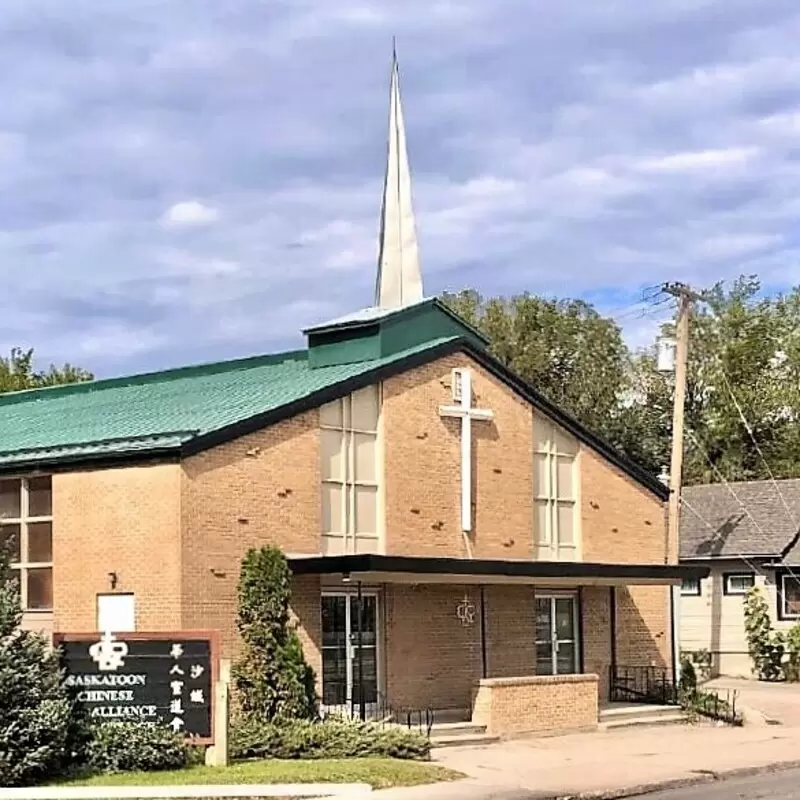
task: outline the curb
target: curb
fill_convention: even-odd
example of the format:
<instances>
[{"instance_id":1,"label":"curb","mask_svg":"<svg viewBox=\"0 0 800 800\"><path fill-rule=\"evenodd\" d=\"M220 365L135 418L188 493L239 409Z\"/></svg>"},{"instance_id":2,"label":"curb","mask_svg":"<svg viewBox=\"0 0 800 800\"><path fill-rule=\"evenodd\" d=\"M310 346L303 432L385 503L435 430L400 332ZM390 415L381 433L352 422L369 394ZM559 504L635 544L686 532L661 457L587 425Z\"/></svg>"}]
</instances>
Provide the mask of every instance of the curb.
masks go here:
<instances>
[{"instance_id":1,"label":"curb","mask_svg":"<svg viewBox=\"0 0 800 800\"><path fill-rule=\"evenodd\" d=\"M359 797L372 793L372 787L368 784L263 784L172 786L108 786L86 787L47 787L11 789L0 789L0 800L122 800L132 798L139 800L163 800L167 798L187 800L200 800L204 798L232 799L239 798L250 800L265 798Z\"/></svg>"},{"instance_id":2,"label":"curb","mask_svg":"<svg viewBox=\"0 0 800 800\"><path fill-rule=\"evenodd\" d=\"M759 766L737 768L720 771L709 770L705 771L697 771L697 776L667 780L614 790L597 791L578 793L551 794L546 800L615 800L640 796L710 783L719 782L800 768L800 760L778 762Z\"/></svg>"}]
</instances>

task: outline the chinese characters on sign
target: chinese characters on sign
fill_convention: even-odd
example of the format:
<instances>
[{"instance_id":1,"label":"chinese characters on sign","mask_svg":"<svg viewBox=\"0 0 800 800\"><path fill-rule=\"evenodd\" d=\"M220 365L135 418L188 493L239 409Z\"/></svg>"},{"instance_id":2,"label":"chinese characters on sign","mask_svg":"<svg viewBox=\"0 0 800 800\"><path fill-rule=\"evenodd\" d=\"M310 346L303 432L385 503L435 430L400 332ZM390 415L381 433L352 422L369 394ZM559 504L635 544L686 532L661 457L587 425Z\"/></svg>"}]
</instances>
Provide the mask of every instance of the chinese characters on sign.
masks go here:
<instances>
[{"instance_id":1,"label":"chinese characters on sign","mask_svg":"<svg viewBox=\"0 0 800 800\"><path fill-rule=\"evenodd\" d=\"M121 634L117 637L108 633L96 637L60 635L53 638L60 645L67 686L74 688L77 701L82 704L91 718L100 722L136 721L146 724L161 723L188 737L210 740L212 736L212 668L214 655L210 639L191 638L188 634L176 634L170 638L143 634Z\"/></svg>"}]
</instances>

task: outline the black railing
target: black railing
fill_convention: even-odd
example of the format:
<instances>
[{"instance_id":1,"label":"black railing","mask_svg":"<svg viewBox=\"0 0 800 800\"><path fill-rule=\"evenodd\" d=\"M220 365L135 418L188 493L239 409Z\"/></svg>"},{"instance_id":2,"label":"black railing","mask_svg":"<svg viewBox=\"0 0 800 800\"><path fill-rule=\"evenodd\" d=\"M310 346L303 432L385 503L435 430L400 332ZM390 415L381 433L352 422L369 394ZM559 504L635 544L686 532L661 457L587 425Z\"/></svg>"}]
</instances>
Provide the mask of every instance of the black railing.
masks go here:
<instances>
[{"instance_id":1,"label":"black railing","mask_svg":"<svg viewBox=\"0 0 800 800\"><path fill-rule=\"evenodd\" d=\"M738 692L734 691L726 693L724 697L718 692L701 689L695 689L684 694L683 701L684 707L689 714L693 714L739 727L744 723L743 715L737 709Z\"/></svg>"},{"instance_id":2,"label":"black railing","mask_svg":"<svg viewBox=\"0 0 800 800\"><path fill-rule=\"evenodd\" d=\"M680 705L678 686L671 670L652 666L612 666L609 671L609 701L616 702L648 703L666 705Z\"/></svg>"},{"instance_id":3,"label":"black railing","mask_svg":"<svg viewBox=\"0 0 800 800\"><path fill-rule=\"evenodd\" d=\"M382 727L399 726L422 734L429 737L436 718L432 708L415 708L390 704L382 693L365 691L363 712L358 699L349 697L346 690L335 691L329 684L321 708L322 719L341 718L365 722Z\"/></svg>"}]
</instances>

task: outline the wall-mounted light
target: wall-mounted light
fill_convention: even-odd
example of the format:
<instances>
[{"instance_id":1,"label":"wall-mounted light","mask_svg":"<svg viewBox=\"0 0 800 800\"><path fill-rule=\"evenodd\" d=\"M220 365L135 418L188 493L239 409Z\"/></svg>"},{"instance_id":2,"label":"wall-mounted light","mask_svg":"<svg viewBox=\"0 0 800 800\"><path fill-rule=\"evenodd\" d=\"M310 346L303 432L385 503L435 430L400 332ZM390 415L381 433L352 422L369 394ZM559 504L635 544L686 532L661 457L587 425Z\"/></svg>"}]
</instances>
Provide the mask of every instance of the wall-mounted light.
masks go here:
<instances>
[{"instance_id":1,"label":"wall-mounted light","mask_svg":"<svg viewBox=\"0 0 800 800\"><path fill-rule=\"evenodd\" d=\"M108 575L111 590L116 590L118 583L118 576L116 572L109 572Z\"/></svg>"},{"instance_id":2,"label":"wall-mounted light","mask_svg":"<svg viewBox=\"0 0 800 800\"><path fill-rule=\"evenodd\" d=\"M349 584L351 581L351 577L349 572L345 572L342 576L342 583Z\"/></svg>"}]
</instances>

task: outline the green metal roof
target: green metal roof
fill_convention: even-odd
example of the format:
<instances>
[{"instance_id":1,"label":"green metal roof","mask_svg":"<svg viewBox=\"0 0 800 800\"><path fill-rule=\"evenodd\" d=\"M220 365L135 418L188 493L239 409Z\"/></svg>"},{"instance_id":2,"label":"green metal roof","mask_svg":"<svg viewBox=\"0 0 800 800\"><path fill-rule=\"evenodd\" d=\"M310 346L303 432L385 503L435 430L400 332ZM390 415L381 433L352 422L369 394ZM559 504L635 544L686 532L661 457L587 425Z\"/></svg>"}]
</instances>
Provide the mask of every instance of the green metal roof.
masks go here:
<instances>
[{"instance_id":1,"label":"green metal roof","mask_svg":"<svg viewBox=\"0 0 800 800\"><path fill-rule=\"evenodd\" d=\"M291 405L344 384L358 377L426 353L455 341L458 337L443 337L373 360L310 369L305 350L124 377L0 395L0 468L6 471L17 466L33 469L39 464L177 450L188 442Z\"/></svg>"}]
</instances>

